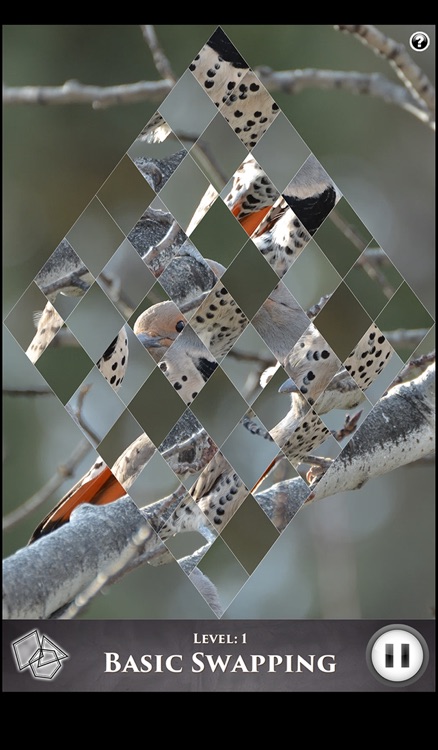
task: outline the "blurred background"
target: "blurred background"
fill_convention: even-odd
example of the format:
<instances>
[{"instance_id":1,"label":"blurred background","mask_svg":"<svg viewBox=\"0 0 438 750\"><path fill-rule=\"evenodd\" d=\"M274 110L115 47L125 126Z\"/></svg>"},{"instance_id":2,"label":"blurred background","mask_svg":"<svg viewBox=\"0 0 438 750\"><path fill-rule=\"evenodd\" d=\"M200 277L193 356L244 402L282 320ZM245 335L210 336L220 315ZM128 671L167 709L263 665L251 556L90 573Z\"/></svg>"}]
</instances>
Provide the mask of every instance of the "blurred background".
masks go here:
<instances>
[{"instance_id":1,"label":"blurred background","mask_svg":"<svg viewBox=\"0 0 438 750\"><path fill-rule=\"evenodd\" d=\"M157 108L186 134L197 130L219 157L219 173L230 175L247 153L222 125L184 71L216 26L157 25L155 31L179 81L168 100L94 109L90 105L4 106L3 114L4 253L3 257L4 387L43 387L42 372L57 394L34 398L4 396L4 513L16 508L41 487L70 455L83 435L64 409L100 354L98 342L84 362L77 349L55 349L36 370L23 353L34 332L32 314L45 305L32 280L63 237L68 235L96 278L115 252L130 254L124 237L154 196L139 180L125 154L152 154L149 149L131 151L133 141ZM283 281L306 309L345 278L368 315L386 331L406 325L431 329L419 348L397 349L395 374L409 356L429 352L434 346L434 133L407 112L372 97L311 89L296 95L272 92L282 112L257 148L256 157L281 190L313 150L344 195L338 211L355 220L364 242L383 249L392 263L387 277L393 291L389 298L351 267L358 254L328 221ZM229 618L429 618L434 609L434 468L432 464L403 468L371 482L360 491L330 498L303 509L280 537L252 503L201 567L218 586ZM9 25L3 27L3 80L8 86L61 85L68 79L101 86L159 79L139 26ZM275 70L310 68L379 72L398 82L390 66L353 38L326 26L224 26L224 30L252 67L267 66ZM91 618L201 618L216 617L176 564L138 570L94 600L83 616ZM222 441L231 432L226 445L245 481L251 481L254 469L270 461L264 442L238 437L237 420L259 394L250 390L248 366L228 359L223 375L211 379L195 412ZM232 265L241 248L250 253L246 236L219 199L191 237L202 254L225 264L230 289L250 317L256 294L262 300L267 294L259 264ZM84 401L84 417L93 423L104 412L102 455L109 461L147 426L125 412L140 386L142 372L150 376L152 365L133 343L132 369L123 392ZM188 219L209 179L225 197L225 182L216 174L205 177L195 151L159 195L182 222ZM98 454L92 451L46 506L4 535L4 556L24 545L34 527ZM167 464L157 458L138 488L137 503L149 487L157 499L174 489ZM269 428L285 414L285 400L272 387L261 402L261 415L272 418ZM435 63L435 28L421 26L431 36L431 47L414 58L433 82ZM378 28L407 47L416 25L382 26ZM249 327L239 349L266 354L254 330ZM148 299L153 280L145 273L144 288L135 291L138 312L157 298ZM347 313L339 302L326 330L338 330ZM77 309L75 334L89 335ZM97 304L96 325L108 320L106 308ZM183 410L182 401L168 418L172 424ZM232 395L233 411L228 413L224 393ZM120 199L129 185L129 203Z\"/></svg>"}]
</instances>

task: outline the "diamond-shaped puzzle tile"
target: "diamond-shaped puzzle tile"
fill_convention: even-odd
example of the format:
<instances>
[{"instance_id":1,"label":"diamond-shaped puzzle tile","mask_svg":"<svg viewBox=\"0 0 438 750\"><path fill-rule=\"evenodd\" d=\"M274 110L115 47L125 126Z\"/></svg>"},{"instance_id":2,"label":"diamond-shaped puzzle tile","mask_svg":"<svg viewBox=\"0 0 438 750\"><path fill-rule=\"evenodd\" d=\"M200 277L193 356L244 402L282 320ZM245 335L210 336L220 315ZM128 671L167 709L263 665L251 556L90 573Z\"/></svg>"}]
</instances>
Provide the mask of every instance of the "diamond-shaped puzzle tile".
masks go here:
<instances>
[{"instance_id":1,"label":"diamond-shaped puzzle tile","mask_svg":"<svg viewBox=\"0 0 438 750\"><path fill-rule=\"evenodd\" d=\"M282 278L283 282L302 307L308 312L313 305L326 295L332 293L342 281L341 277L318 246L314 239L311 239L287 273Z\"/></svg>"},{"instance_id":2,"label":"diamond-shaped puzzle tile","mask_svg":"<svg viewBox=\"0 0 438 750\"><path fill-rule=\"evenodd\" d=\"M148 306L138 315L138 309L134 315L133 330L138 340L141 344L148 352L155 362L159 363L175 340L177 340L181 333L187 325L187 321L185 317L174 302L170 300L165 300ZM164 365L161 369L165 372L166 368Z\"/></svg>"},{"instance_id":3,"label":"diamond-shaped puzzle tile","mask_svg":"<svg viewBox=\"0 0 438 750\"><path fill-rule=\"evenodd\" d=\"M66 404L66 408L73 419L95 448L98 445L123 412L125 407L112 388L101 376L97 368L93 368Z\"/></svg>"},{"instance_id":4,"label":"diamond-shaped puzzle tile","mask_svg":"<svg viewBox=\"0 0 438 750\"><path fill-rule=\"evenodd\" d=\"M361 408L366 401L365 393L347 371L341 366L339 370L328 383L317 399L312 405L315 412L319 415L326 414L334 410L341 410L352 409L356 407ZM324 416L324 421L328 423L326 418Z\"/></svg>"},{"instance_id":5,"label":"diamond-shaped puzzle tile","mask_svg":"<svg viewBox=\"0 0 438 750\"><path fill-rule=\"evenodd\" d=\"M36 361L35 365L62 403L66 403L78 387L84 378L89 374L93 367L93 362L66 326L56 335L49 346ZM98 374L99 380L102 375Z\"/></svg>"},{"instance_id":6,"label":"diamond-shaped puzzle tile","mask_svg":"<svg viewBox=\"0 0 438 750\"><path fill-rule=\"evenodd\" d=\"M374 320L383 309L399 287L403 280L400 274L384 251L372 244L367 247L347 274L344 281L370 316Z\"/></svg>"},{"instance_id":7,"label":"diamond-shaped puzzle tile","mask_svg":"<svg viewBox=\"0 0 438 750\"><path fill-rule=\"evenodd\" d=\"M186 71L180 78L159 108L159 111L178 138L184 141L187 136L192 140L197 139L205 129L216 114L217 110L211 100L200 88L190 73Z\"/></svg>"},{"instance_id":8,"label":"diamond-shaped puzzle tile","mask_svg":"<svg viewBox=\"0 0 438 750\"><path fill-rule=\"evenodd\" d=\"M209 181L190 155L188 154L160 191L160 198L183 230L187 231L190 223L204 195L207 191L210 185Z\"/></svg>"},{"instance_id":9,"label":"diamond-shaped puzzle tile","mask_svg":"<svg viewBox=\"0 0 438 750\"><path fill-rule=\"evenodd\" d=\"M162 372L156 368L131 401L129 405L129 409L151 439L158 446L164 439L183 412L185 407L184 403Z\"/></svg>"},{"instance_id":10,"label":"diamond-shaped puzzle tile","mask_svg":"<svg viewBox=\"0 0 438 750\"><path fill-rule=\"evenodd\" d=\"M192 241L205 258L212 258L219 262L226 267L231 263L247 240L247 235L239 224L234 219L222 200L216 200L212 206L198 224L190 236Z\"/></svg>"},{"instance_id":11,"label":"diamond-shaped puzzle tile","mask_svg":"<svg viewBox=\"0 0 438 750\"><path fill-rule=\"evenodd\" d=\"M117 458L111 467L112 471L126 491L131 491L131 486L136 482L144 468L156 452L156 448L154 444L146 433L143 432L129 444Z\"/></svg>"},{"instance_id":12,"label":"diamond-shaped puzzle tile","mask_svg":"<svg viewBox=\"0 0 438 750\"><path fill-rule=\"evenodd\" d=\"M191 406L193 412L211 436L217 445L221 445L247 410L248 405L219 366L215 371Z\"/></svg>"},{"instance_id":13,"label":"diamond-shaped puzzle tile","mask_svg":"<svg viewBox=\"0 0 438 750\"><path fill-rule=\"evenodd\" d=\"M6 326L25 351L32 362L36 362L38 358L50 343L62 325L64 321L33 281L25 291L4 320Z\"/></svg>"},{"instance_id":14,"label":"diamond-shaped puzzle tile","mask_svg":"<svg viewBox=\"0 0 438 750\"><path fill-rule=\"evenodd\" d=\"M223 531L221 537L226 543L248 573L252 574L256 568L278 538L279 533L275 527L252 496L250 495L236 512Z\"/></svg>"},{"instance_id":15,"label":"diamond-shaped puzzle tile","mask_svg":"<svg viewBox=\"0 0 438 750\"><path fill-rule=\"evenodd\" d=\"M284 197L280 197L269 211L251 236L252 241L266 261L280 278L286 273L304 249L310 238L309 234L288 205Z\"/></svg>"},{"instance_id":16,"label":"diamond-shaped puzzle tile","mask_svg":"<svg viewBox=\"0 0 438 750\"><path fill-rule=\"evenodd\" d=\"M252 149L251 154L265 171L281 193L310 154L310 150L281 110L259 143Z\"/></svg>"},{"instance_id":17,"label":"diamond-shaped puzzle tile","mask_svg":"<svg viewBox=\"0 0 438 750\"><path fill-rule=\"evenodd\" d=\"M95 196L66 235L67 240L94 277L98 275L125 238L122 231L99 199Z\"/></svg>"},{"instance_id":18,"label":"diamond-shaped puzzle tile","mask_svg":"<svg viewBox=\"0 0 438 750\"><path fill-rule=\"evenodd\" d=\"M412 330L421 330L425 336L435 321L408 284L403 282L376 320L376 324L385 333L401 329ZM402 360L406 361L412 354L416 347L415 339L410 339L409 335L393 337L393 347Z\"/></svg>"},{"instance_id":19,"label":"diamond-shaped puzzle tile","mask_svg":"<svg viewBox=\"0 0 438 750\"><path fill-rule=\"evenodd\" d=\"M164 354L159 363L159 368L165 375L184 402L188 406L194 401L218 366L217 362L188 323Z\"/></svg>"},{"instance_id":20,"label":"diamond-shaped puzzle tile","mask_svg":"<svg viewBox=\"0 0 438 750\"><path fill-rule=\"evenodd\" d=\"M225 269L220 264L207 261L192 244L191 240L187 240L179 254L170 261L159 278L159 282L168 295L184 314L187 320L190 320L195 311L217 282L218 279Z\"/></svg>"},{"instance_id":21,"label":"diamond-shaped puzzle tile","mask_svg":"<svg viewBox=\"0 0 438 750\"><path fill-rule=\"evenodd\" d=\"M278 106L220 27L218 27L193 61L189 67L194 76L229 123L244 145L249 149L255 147L280 111Z\"/></svg>"},{"instance_id":22,"label":"diamond-shaped puzzle tile","mask_svg":"<svg viewBox=\"0 0 438 750\"><path fill-rule=\"evenodd\" d=\"M365 392L368 387L384 369L389 361L394 351L389 341L374 323L371 325L360 339L344 362L344 367Z\"/></svg>"},{"instance_id":23,"label":"diamond-shaped puzzle tile","mask_svg":"<svg viewBox=\"0 0 438 750\"><path fill-rule=\"evenodd\" d=\"M111 300L115 306L125 319L129 319L134 311L155 282L155 278L128 240L124 240L111 259L102 270L96 280L99 285Z\"/></svg>"},{"instance_id":24,"label":"diamond-shaped puzzle tile","mask_svg":"<svg viewBox=\"0 0 438 750\"><path fill-rule=\"evenodd\" d=\"M137 505L142 508L150 505L168 496L178 488L179 484L178 479L158 452L155 451L130 487L129 488L129 494Z\"/></svg>"},{"instance_id":25,"label":"diamond-shaped puzzle tile","mask_svg":"<svg viewBox=\"0 0 438 750\"><path fill-rule=\"evenodd\" d=\"M312 154L307 159L291 180L282 193L286 201L309 234L313 236L317 230L321 227L342 196L339 190L316 157Z\"/></svg>"},{"instance_id":26,"label":"diamond-shaped puzzle tile","mask_svg":"<svg viewBox=\"0 0 438 750\"><path fill-rule=\"evenodd\" d=\"M3 387L3 392L6 397L10 391L20 390L41 391L50 393L47 383L38 370L31 362L23 350L7 327L3 325L3 374L4 378Z\"/></svg>"},{"instance_id":27,"label":"diamond-shaped puzzle tile","mask_svg":"<svg viewBox=\"0 0 438 750\"><path fill-rule=\"evenodd\" d=\"M123 379L117 391L119 397L127 406L139 389L151 374L156 364L148 351L142 344L132 330L130 326L125 325L125 331L128 342L128 364Z\"/></svg>"},{"instance_id":28,"label":"diamond-shaped puzzle tile","mask_svg":"<svg viewBox=\"0 0 438 750\"><path fill-rule=\"evenodd\" d=\"M118 390L122 384L128 367L129 351L128 335L127 326L123 326L118 333L105 349L95 364L107 382L111 385L114 390Z\"/></svg>"},{"instance_id":29,"label":"diamond-shaped puzzle tile","mask_svg":"<svg viewBox=\"0 0 438 750\"><path fill-rule=\"evenodd\" d=\"M158 196L141 217L129 233L127 238L142 259L150 269L154 276L158 277L186 239L186 235Z\"/></svg>"},{"instance_id":30,"label":"diamond-shaped puzzle tile","mask_svg":"<svg viewBox=\"0 0 438 750\"><path fill-rule=\"evenodd\" d=\"M309 318L281 280L251 320L253 325L274 355L277 360L282 361L295 345L302 334L307 328L309 324Z\"/></svg>"},{"instance_id":31,"label":"diamond-shaped puzzle tile","mask_svg":"<svg viewBox=\"0 0 438 750\"><path fill-rule=\"evenodd\" d=\"M217 532L221 532L248 495L248 489L233 467L221 451L218 451L206 466L190 490L190 494L205 518Z\"/></svg>"},{"instance_id":32,"label":"diamond-shaped puzzle tile","mask_svg":"<svg viewBox=\"0 0 438 750\"><path fill-rule=\"evenodd\" d=\"M120 331L125 323L124 319L96 282L81 300L68 318L68 324L69 328L92 359L96 362Z\"/></svg>"},{"instance_id":33,"label":"diamond-shaped puzzle tile","mask_svg":"<svg viewBox=\"0 0 438 750\"><path fill-rule=\"evenodd\" d=\"M219 363L222 357L226 355L248 323L246 316L223 284L222 276L193 315L190 322L193 329Z\"/></svg>"},{"instance_id":34,"label":"diamond-shaped puzzle tile","mask_svg":"<svg viewBox=\"0 0 438 750\"><path fill-rule=\"evenodd\" d=\"M197 531L191 531L183 533L177 534L166 539L165 545L177 561L183 568L185 573L189 576L195 566L197 560L201 559L208 549L203 536ZM196 557L194 554L196 550Z\"/></svg>"},{"instance_id":35,"label":"diamond-shaped puzzle tile","mask_svg":"<svg viewBox=\"0 0 438 750\"><path fill-rule=\"evenodd\" d=\"M78 300L74 299L73 306L70 299L70 308L64 309L59 307L62 297L77 298L83 295L94 281L93 276L66 239L63 239L35 277L35 282L57 311L65 318Z\"/></svg>"},{"instance_id":36,"label":"diamond-shaped puzzle tile","mask_svg":"<svg viewBox=\"0 0 438 750\"><path fill-rule=\"evenodd\" d=\"M265 261L252 242L249 239L222 277L221 280L231 295L249 319L255 314L278 283L278 277L270 267L266 267Z\"/></svg>"},{"instance_id":37,"label":"diamond-shaped puzzle tile","mask_svg":"<svg viewBox=\"0 0 438 750\"><path fill-rule=\"evenodd\" d=\"M204 556L195 570L200 570L216 587L223 613L241 589L248 579L248 574L223 540L219 537L213 544ZM194 570L189 577L194 581Z\"/></svg>"},{"instance_id":38,"label":"diamond-shaped puzzle tile","mask_svg":"<svg viewBox=\"0 0 438 750\"><path fill-rule=\"evenodd\" d=\"M283 453L293 466L297 467L301 464L308 464L315 465L319 468L318 476L325 472L329 466L324 463L320 465L316 462L307 458L314 455L331 460L337 457L341 450L339 444L331 434L322 418L317 415L315 411L311 410L297 420L293 419L287 426L281 424L281 429L273 428L271 434L281 447Z\"/></svg>"},{"instance_id":39,"label":"diamond-shaped puzzle tile","mask_svg":"<svg viewBox=\"0 0 438 750\"><path fill-rule=\"evenodd\" d=\"M217 113L190 150L190 154L210 182L218 192L222 190L232 174L248 153L240 140L230 129L221 114ZM214 157L217 152L221 155L220 161Z\"/></svg>"},{"instance_id":40,"label":"diamond-shaped puzzle tile","mask_svg":"<svg viewBox=\"0 0 438 750\"><path fill-rule=\"evenodd\" d=\"M205 429L190 409L186 410L163 441L158 447L159 452L182 482L189 488L193 483L193 477L201 472L217 452L218 447Z\"/></svg>"},{"instance_id":41,"label":"diamond-shaped puzzle tile","mask_svg":"<svg viewBox=\"0 0 438 750\"><path fill-rule=\"evenodd\" d=\"M161 114L157 110L142 129L133 144L146 144L155 146L160 143L164 142L172 132L170 127Z\"/></svg>"},{"instance_id":42,"label":"diamond-shaped puzzle tile","mask_svg":"<svg viewBox=\"0 0 438 750\"><path fill-rule=\"evenodd\" d=\"M277 104L253 71L249 70L241 79L236 80L236 84L225 100L219 111L225 118L234 132L240 139L244 145L249 150L255 147L260 141L280 111Z\"/></svg>"},{"instance_id":43,"label":"diamond-shaped puzzle tile","mask_svg":"<svg viewBox=\"0 0 438 750\"><path fill-rule=\"evenodd\" d=\"M112 467L129 445L139 438L143 431L139 424L127 408L114 423L105 436L98 445L98 452L108 466Z\"/></svg>"},{"instance_id":44,"label":"diamond-shaped puzzle tile","mask_svg":"<svg viewBox=\"0 0 438 750\"><path fill-rule=\"evenodd\" d=\"M264 379L261 383L261 378L266 369L275 366L277 362L274 356L250 322L231 349L228 355L221 360L221 367L248 403L252 403L260 393L265 383Z\"/></svg>"},{"instance_id":45,"label":"diamond-shaped puzzle tile","mask_svg":"<svg viewBox=\"0 0 438 750\"><path fill-rule=\"evenodd\" d=\"M266 426L269 430L284 418L290 407L290 395L279 390L284 382L288 379L288 375L283 368L279 366L273 371L269 372L263 389L257 397L252 403L252 408L262 424Z\"/></svg>"},{"instance_id":46,"label":"diamond-shaped puzzle tile","mask_svg":"<svg viewBox=\"0 0 438 750\"><path fill-rule=\"evenodd\" d=\"M322 309L313 320L315 326L343 362L353 350L356 344L366 332L370 326L372 321L360 303L348 288L345 283L341 283L333 293Z\"/></svg>"},{"instance_id":47,"label":"diamond-shaped puzzle tile","mask_svg":"<svg viewBox=\"0 0 438 750\"><path fill-rule=\"evenodd\" d=\"M249 489L253 488L277 454L279 449L274 442L267 440L263 440L257 435L253 434L240 422L221 446L221 451L226 458L232 463L236 471ZM260 430L265 429L260 422Z\"/></svg>"},{"instance_id":48,"label":"diamond-shaped puzzle tile","mask_svg":"<svg viewBox=\"0 0 438 750\"><path fill-rule=\"evenodd\" d=\"M149 186L157 193L163 188L167 181L177 168L188 153L185 148L181 148L165 158L161 159L148 156L134 156L133 162Z\"/></svg>"},{"instance_id":49,"label":"diamond-shaped puzzle tile","mask_svg":"<svg viewBox=\"0 0 438 750\"><path fill-rule=\"evenodd\" d=\"M98 191L97 196L122 231L127 234L135 224L155 197L155 192L129 157L125 154Z\"/></svg>"},{"instance_id":50,"label":"diamond-shaped puzzle tile","mask_svg":"<svg viewBox=\"0 0 438 750\"><path fill-rule=\"evenodd\" d=\"M280 482L291 479L297 479L299 476L296 469L286 458L282 451L280 450L271 465L260 479L252 494L258 503L257 497L259 493L262 493L268 490L274 485ZM277 526L275 522L275 514L271 519L273 523Z\"/></svg>"},{"instance_id":51,"label":"diamond-shaped puzzle tile","mask_svg":"<svg viewBox=\"0 0 438 750\"><path fill-rule=\"evenodd\" d=\"M294 389L303 395L309 404L313 405L336 373L341 369L342 363L333 350L315 326L311 323L286 358L284 364L286 371L293 382Z\"/></svg>"},{"instance_id":52,"label":"diamond-shaped puzzle tile","mask_svg":"<svg viewBox=\"0 0 438 750\"><path fill-rule=\"evenodd\" d=\"M253 233L280 195L276 187L266 173L258 163L252 154L248 154L222 192L222 197L226 205L242 226L249 236Z\"/></svg>"},{"instance_id":53,"label":"diamond-shaped puzzle tile","mask_svg":"<svg viewBox=\"0 0 438 750\"><path fill-rule=\"evenodd\" d=\"M339 201L329 217L316 232L314 236L317 243L340 275L344 277L368 245L372 238L371 234L353 210L345 198L343 197Z\"/></svg>"},{"instance_id":54,"label":"diamond-shaped puzzle tile","mask_svg":"<svg viewBox=\"0 0 438 750\"><path fill-rule=\"evenodd\" d=\"M202 197L195 211L191 217L190 221L186 229L186 233L189 238L191 236L199 224L215 203L219 195L215 187L211 184L209 184Z\"/></svg>"}]
</instances>

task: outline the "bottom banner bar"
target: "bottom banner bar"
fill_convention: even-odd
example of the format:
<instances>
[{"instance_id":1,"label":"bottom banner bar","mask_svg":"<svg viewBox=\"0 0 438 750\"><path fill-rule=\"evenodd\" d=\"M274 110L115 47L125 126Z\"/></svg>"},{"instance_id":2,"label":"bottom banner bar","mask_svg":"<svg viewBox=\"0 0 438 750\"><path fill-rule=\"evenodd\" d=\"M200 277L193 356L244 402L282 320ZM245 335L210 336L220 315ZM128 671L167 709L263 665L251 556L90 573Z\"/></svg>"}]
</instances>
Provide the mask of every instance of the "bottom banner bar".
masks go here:
<instances>
[{"instance_id":1,"label":"bottom banner bar","mask_svg":"<svg viewBox=\"0 0 438 750\"><path fill-rule=\"evenodd\" d=\"M396 691L435 692L434 672L435 656L435 622L429 620L398 622L370 621L213 621L123 621L8 621L3 624L3 692L63 691L68 692L232 692L236 691L259 692L381 692Z\"/></svg>"}]
</instances>

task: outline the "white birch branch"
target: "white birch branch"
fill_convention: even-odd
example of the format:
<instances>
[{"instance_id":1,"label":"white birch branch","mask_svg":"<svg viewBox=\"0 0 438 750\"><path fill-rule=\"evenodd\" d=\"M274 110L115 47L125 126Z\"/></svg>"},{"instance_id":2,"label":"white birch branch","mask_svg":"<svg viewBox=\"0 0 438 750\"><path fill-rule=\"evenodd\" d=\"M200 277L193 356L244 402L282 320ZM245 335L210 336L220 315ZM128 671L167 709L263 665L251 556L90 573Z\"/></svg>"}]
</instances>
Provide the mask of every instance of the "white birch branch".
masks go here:
<instances>
[{"instance_id":1,"label":"white birch branch","mask_svg":"<svg viewBox=\"0 0 438 750\"><path fill-rule=\"evenodd\" d=\"M144 528L146 515L153 522L161 506L164 510L173 501L172 497L155 503L142 513L128 496L103 507L83 505L73 513L70 522L26 548L20 550L4 561L4 619L34 619L49 618L76 598L102 574L107 582L120 567L120 558L132 544L139 530ZM311 488L300 478L281 482L255 496L260 505L281 531L307 501L322 499L340 492L358 489L367 481L431 454L435 448L435 365L431 364L416 380L397 386L378 402L363 424L318 483ZM135 551L135 555L123 572L160 556L166 548L152 531Z\"/></svg>"},{"instance_id":2,"label":"white birch branch","mask_svg":"<svg viewBox=\"0 0 438 750\"><path fill-rule=\"evenodd\" d=\"M278 483L256 497L266 512L271 507L270 515L279 530L283 530L304 503L322 499L343 492L359 489L369 480L434 453L435 449L435 364L431 364L416 380L396 386L377 403L364 422L312 490L299 478Z\"/></svg>"}]
</instances>

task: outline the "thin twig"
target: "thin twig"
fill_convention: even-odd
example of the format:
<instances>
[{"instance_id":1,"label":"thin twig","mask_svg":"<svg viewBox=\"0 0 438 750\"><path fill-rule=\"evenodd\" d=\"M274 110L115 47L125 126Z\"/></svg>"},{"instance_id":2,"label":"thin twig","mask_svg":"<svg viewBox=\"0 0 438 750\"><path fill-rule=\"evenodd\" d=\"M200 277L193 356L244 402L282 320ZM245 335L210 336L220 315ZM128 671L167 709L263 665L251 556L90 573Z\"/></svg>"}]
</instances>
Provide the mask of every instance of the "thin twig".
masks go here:
<instances>
[{"instance_id":1,"label":"thin twig","mask_svg":"<svg viewBox=\"0 0 438 750\"><path fill-rule=\"evenodd\" d=\"M280 91L291 94L297 94L306 89L313 88L324 90L341 90L353 94L368 95L400 107L433 128L434 124L429 109L421 102L415 103L410 92L403 86L394 83L384 76L378 73L365 74L353 71L346 71L307 69L288 71L273 71L265 66L255 70L262 83L271 92Z\"/></svg>"},{"instance_id":2,"label":"thin twig","mask_svg":"<svg viewBox=\"0 0 438 750\"><path fill-rule=\"evenodd\" d=\"M126 319L129 319L132 315L135 309L135 307L121 288L120 279L115 279L102 272L97 279L98 283L102 281L106 293L111 300Z\"/></svg>"},{"instance_id":3,"label":"thin twig","mask_svg":"<svg viewBox=\"0 0 438 750\"><path fill-rule=\"evenodd\" d=\"M232 349L228 355L239 361L255 362L255 363L259 364L264 368L273 366L276 362L275 358L247 352L243 352L238 350Z\"/></svg>"},{"instance_id":4,"label":"thin twig","mask_svg":"<svg viewBox=\"0 0 438 750\"><path fill-rule=\"evenodd\" d=\"M360 25L339 25L334 27L344 32L353 34L363 43L370 47L374 53L387 59L389 63L412 95L421 106L425 106L433 118L435 111L435 89L423 71L413 60L406 50L403 44L396 42L372 25L358 24Z\"/></svg>"},{"instance_id":5,"label":"thin twig","mask_svg":"<svg viewBox=\"0 0 438 750\"><path fill-rule=\"evenodd\" d=\"M171 91L173 84L169 81L143 81L131 84L125 84L105 87L81 84L77 81L71 80L66 82L61 86L41 86L3 87L3 104L29 104L52 105L79 104L90 104L94 110L113 106L124 105L147 101L161 101Z\"/></svg>"},{"instance_id":6,"label":"thin twig","mask_svg":"<svg viewBox=\"0 0 438 750\"><path fill-rule=\"evenodd\" d=\"M396 290L388 281L381 267L392 267L392 263L386 253L380 248L367 247L355 263L354 267L361 267L373 281L379 284L385 296L389 299L392 297Z\"/></svg>"},{"instance_id":7,"label":"thin twig","mask_svg":"<svg viewBox=\"0 0 438 750\"><path fill-rule=\"evenodd\" d=\"M365 249L368 243L368 239L364 239L354 226L352 226L335 208L329 213L329 218L332 222L353 245L355 247L362 253Z\"/></svg>"},{"instance_id":8,"label":"thin twig","mask_svg":"<svg viewBox=\"0 0 438 750\"><path fill-rule=\"evenodd\" d=\"M76 467L92 448L91 444L87 440L83 440L77 446L67 461L57 467L54 475L48 480L44 486L27 500L18 508L5 516L3 520L3 530L8 530L21 521L36 510L58 490L68 477L72 476L73 472Z\"/></svg>"},{"instance_id":9,"label":"thin twig","mask_svg":"<svg viewBox=\"0 0 438 750\"><path fill-rule=\"evenodd\" d=\"M66 407L71 414L73 418L96 445L100 442L101 438L87 425L82 415L83 400L91 388L91 384L89 384L81 387L78 394L76 409Z\"/></svg>"},{"instance_id":10,"label":"thin twig","mask_svg":"<svg viewBox=\"0 0 438 750\"><path fill-rule=\"evenodd\" d=\"M291 94L296 94L311 87L323 90L342 90L356 94L367 94L398 106L433 127L430 114L426 107L414 102L411 95L404 87L393 83L380 74L365 74L354 72L310 69L289 71L273 71L267 67L255 69L261 81L270 92L281 91ZM105 87L81 84L77 81L67 81L61 86L41 86L3 87L3 104L38 104L43 105L70 104L90 104L95 109L147 101L162 101L172 88L174 83L166 79L161 81L142 81L136 83Z\"/></svg>"},{"instance_id":11,"label":"thin twig","mask_svg":"<svg viewBox=\"0 0 438 750\"><path fill-rule=\"evenodd\" d=\"M155 31L154 25L140 25L144 38L150 49L157 72L164 78L176 83L176 78L172 70L170 63L159 44Z\"/></svg>"}]
</instances>

